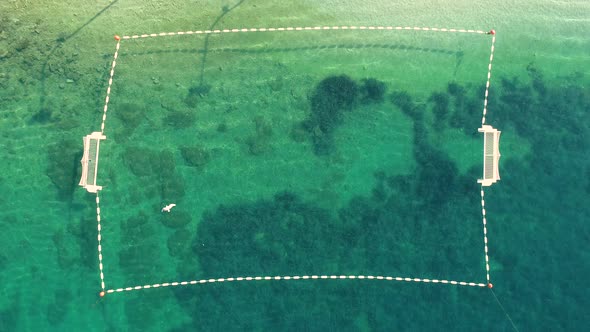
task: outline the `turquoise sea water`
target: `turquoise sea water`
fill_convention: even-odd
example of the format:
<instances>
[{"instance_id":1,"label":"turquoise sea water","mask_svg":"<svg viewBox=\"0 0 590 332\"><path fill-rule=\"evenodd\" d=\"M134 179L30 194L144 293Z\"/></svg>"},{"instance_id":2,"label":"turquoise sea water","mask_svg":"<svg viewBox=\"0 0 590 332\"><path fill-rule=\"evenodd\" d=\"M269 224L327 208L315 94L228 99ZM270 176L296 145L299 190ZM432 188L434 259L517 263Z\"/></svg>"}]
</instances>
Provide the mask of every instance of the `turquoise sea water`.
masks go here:
<instances>
[{"instance_id":1,"label":"turquoise sea water","mask_svg":"<svg viewBox=\"0 0 590 332\"><path fill-rule=\"evenodd\" d=\"M588 59L590 23L583 13L590 9L586 2L497 3L483 6L460 2L302 2L244 1L154 3L105 1L83 6L66 3L11 1L0 6L0 202L0 286L0 331L221 331L230 330L377 331L472 330L495 331L574 331L587 329L588 290L584 285L590 267L588 253L590 192ZM194 285L115 292L102 297L98 253L96 196L79 187L83 136L100 130L116 42L113 35L253 27L347 26L351 25L455 28L497 31L486 122L502 131L500 181L485 191L491 290L486 287L371 279L285 280L284 276L379 276L452 280L487 285L480 190L482 137L477 131L481 123L492 35L408 30L337 30L221 33L144 38L120 41L101 146L98 175L104 290L195 280L208 281ZM259 276L282 280L220 281L230 278ZM168 214L160 210L169 203L177 204Z\"/></svg>"}]
</instances>

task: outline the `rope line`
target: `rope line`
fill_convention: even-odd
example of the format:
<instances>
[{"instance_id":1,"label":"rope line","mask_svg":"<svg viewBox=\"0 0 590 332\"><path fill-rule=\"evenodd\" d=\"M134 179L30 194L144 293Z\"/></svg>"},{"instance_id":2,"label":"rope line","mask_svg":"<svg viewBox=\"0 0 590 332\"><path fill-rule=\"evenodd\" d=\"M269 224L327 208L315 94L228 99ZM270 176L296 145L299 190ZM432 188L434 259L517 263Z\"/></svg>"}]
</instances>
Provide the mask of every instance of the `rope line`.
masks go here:
<instances>
[{"instance_id":1,"label":"rope line","mask_svg":"<svg viewBox=\"0 0 590 332\"><path fill-rule=\"evenodd\" d=\"M104 294L105 286L103 268L103 263L102 246L101 242L102 240L101 231L101 227L100 204L100 200L97 191L96 198L96 202L97 224L97 230L98 250L99 268L101 284L102 293Z\"/></svg>"},{"instance_id":2,"label":"rope line","mask_svg":"<svg viewBox=\"0 0 590 332\"><path fill-rule=\"evenodd\" d=\"M487 227L487 223L485 206L484 193L483 187L482 186L481 193L481 206L482 216L483 230L484 248L485 260L486 278L488 285L491 286L490 279L490 270L489 261L488 248Z\"/></svg>"},{"instance_id":3,"label":"rope line","mask_svg":"<svg viewBox=\"0 0 590 332\"><path fill-rule=\"evenodd\" d=\"M293 276L267 276L245 277L237 277L204 279L188 281L163 283L160 284L142 285L131 287L112 289L107 290L106 293L124 292L129 291L164 287L214 283L228 282L251 281L286 280L317 280L356 279L396 281L427 283L435 283L456 285L478 287L486 287L487 285L483 283L468 282L462 281L416 278L402 277L362 275L304 275L300 276L297 275Z\"/></svg>"},{"instance_id":4,"label":"rope line","mask_svg":"<svg viewBox=\"0 0 590 332\"><path fill-rule=\"evenodd\" d=\"M487 34L488 32L481 30L464 29L444 28L431 27L389 26L307 26L305 27L285 27L263 28L244 28L224 29L204 30L188 31L166 32L136 35L124 36L120 37L123 39L132 39L180 35L207 34L236 33L243 32L273 32L292 31L345 30L403 30L424 31L445 32L464 33Z\"/></svg>"},{"instance_id":5,"label":"rope line","mask_svg":"<svg viewBox=\"0 0 590 332\"><path fill-rule=\"evenodd\" d=\"M496 301L502 310L505 314L510 323L516 332L519 332L519 330L516 326L514 322L498 298L493 290L494 289L490 289Z\"/></svg>"},{"instance_id":6,"label":"rope line","mask_svg":"<svg viewBox=\"0 0 590 332\"><path fill-rule=\"evenodd\" d=\"M102 120L101 125L101 133L104 134L105 124L107 116L108 104L109 104L111 91L115 69L120 47L120 39L116 38L117 41L115 53L114 54L109 77L108 84L103 112Z\"/></svg>"},{"instance_id":7,"label":"rope line","mask_svg":"<svg viewBox=\"0 0 590 332\"><path fill-rule=\"evenodd\" d=\"M485 205L484 192L483 185L480 192L481 196L481 206L482 218L483 230L484 250L485 260L486 280L489 288L493 287L490 281L489 251L488 247L487 228L487 223ZM491 78L492 64L494 55L495 35L495 31L491 30L489 34L493 35L492 36L487 74L484 98L482 117L481 123L484 125L486 120L488 100L490 83Z\"/></svg>"},{"instance_id":8,"label":"rope line","mask_svg":"<svg viewBox=\"0 0 590 332\"><path fill-rule=\"evenodd\" d=\"M154 288L226 282L285 280L351 280L355 279L368 280L378 280L408 282L457 285L461 286L482 287L491 288L490 275L484 193L483 186L481 192L481 197L486 273L486 283L481 283L440 279L363 275L311 275L234 277L210 279L199 279L187 281L159 283L112 289L106 289L104 280L101 229L100 202L98 192L96 198L97 209L98 251L101 288L100 296L107 294ZM488 31L478 30L429 27L375 26L308 26L304 27L249 28L204 30L169 32L123 36L115 36L116 47L111 66L101 124L101 133L104 134L105 126L115 70L120 49L121 39L125 40L167 36L253 32L313 31L338 30L401 30L480 34L492 35L491 50L489 60L482 118L482 124L484 124L487 111L487 107L495 40L495 30Z\"/></svg>"},{"instance_id":9,"label":"rope line","mask_svg":"<svg viewBox=\"0 0 590 332\"><path fill-rule=\"evenodd\" d=\"M491 77L492 65L493 58L494 54L495 36L495 30L493 34L492 32L492 38L490 54L488 66L487 78L486 83L484 99L484 102L482 118L482 125L486 124L485 123L486 116L487 112L488 98L490 82Z\"/></svg>"}]
</instances>

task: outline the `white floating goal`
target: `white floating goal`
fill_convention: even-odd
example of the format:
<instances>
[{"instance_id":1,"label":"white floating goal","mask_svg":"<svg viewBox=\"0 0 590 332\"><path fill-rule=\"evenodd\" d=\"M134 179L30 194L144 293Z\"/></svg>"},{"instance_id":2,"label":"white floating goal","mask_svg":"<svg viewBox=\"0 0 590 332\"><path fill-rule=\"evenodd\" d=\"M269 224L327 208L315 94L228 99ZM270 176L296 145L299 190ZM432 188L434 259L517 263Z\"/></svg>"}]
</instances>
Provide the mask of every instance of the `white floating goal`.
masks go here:
<instances>
[{"instance_id":1,"label":"white floating goal","mask_svg":"<svg viewBox=\"0 0 590 332\"><path fill-rule=\"evenodd\" d=\"M82 173L79 185L85 188L89 193L97 193L97 191L102 189L102 187L96 184L98 165L100 140L106 139L102 132L93 132L92 134L88 135L83 138L84 146L84 153L81 160L82 168Z\"/></svg>"},{"instance_id":2,"label":"white floating goal","mask_svg":"<svg viewBox=\"0 0 590 332\"><path fill-rule=\"evenodd\" d=\"M483 160L483 178L477 181L483 186L490 186L500 179L499 170L499 161L500 157L499 146L499 141L501 132L489 125L484 125L477 130L484 133Z\"/></svg>"}]
</instances>

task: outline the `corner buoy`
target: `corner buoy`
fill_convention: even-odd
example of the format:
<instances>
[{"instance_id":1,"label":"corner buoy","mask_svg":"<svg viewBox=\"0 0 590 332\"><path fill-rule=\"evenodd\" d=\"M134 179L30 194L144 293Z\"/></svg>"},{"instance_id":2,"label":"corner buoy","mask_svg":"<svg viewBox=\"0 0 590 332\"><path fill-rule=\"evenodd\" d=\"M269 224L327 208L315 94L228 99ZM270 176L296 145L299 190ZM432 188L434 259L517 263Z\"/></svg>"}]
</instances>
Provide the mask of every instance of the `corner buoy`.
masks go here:
<instances>
[{"instance_id":1,"label":"corner buoy","mask_svg":"<svg viewBox=\"0 0 590 332\"><path fill-rule=\"evenodd\" d=\"M106 292L102 291L99 293L100 297L104 297L105 295L105 293Z\"/></svg>"},{"instance_id":2,"label":"corner buoy","mask_svg":"<svg viewBox=\"0 0 590 332\"><path fill-rule=\"evenodd\" d=\"M489 35L495 35L495 30L493 29L488 32L486 33Z\"/></svg>"},{"instance_id":3,"label":"corner buoy","mask_svg":"<svg viewBox=\"0 0 590 332\"><path fill-rule=\"evenodd\" d=\"M488 283L487 286L490 290L491 289L493 288L493 284L492 283Z\"/></svg>"},{"instance_id":4,"label":"corner buoy","mask_svg":"<svg viewBox=\"0 0 590 332\"><path fill-rule=\"evenodd\" d=\"M119 37L121 36L115 35L114 38L116 41L120 41L121 38Z\"/></svg>"}]
</instances>

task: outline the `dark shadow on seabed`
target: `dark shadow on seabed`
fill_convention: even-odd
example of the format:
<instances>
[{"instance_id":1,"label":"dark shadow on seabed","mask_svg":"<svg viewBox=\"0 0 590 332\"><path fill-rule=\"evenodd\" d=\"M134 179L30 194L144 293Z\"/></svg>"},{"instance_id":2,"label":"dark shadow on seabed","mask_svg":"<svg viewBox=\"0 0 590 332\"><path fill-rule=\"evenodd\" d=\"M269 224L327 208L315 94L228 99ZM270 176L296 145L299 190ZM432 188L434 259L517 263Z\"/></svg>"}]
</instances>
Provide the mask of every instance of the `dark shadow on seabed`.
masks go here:
<instances>
[{"instance_id":1,"label":"dark shadow on seabed","mask_svg":"<svg viewBox=\"0 0 590 332\"><path fill-rule=\"evenodd\" d=\"M199 87L204 87L204 75L205 65L207 58L209 42L210 34L206 34L205 38L201 62L200 75L199 83ZM242 4L246 0L241 0L232 7L224 6L222 9L222 13L214 21L209 28L211 31L219 21L233 10Z\"/></svg>"}]
</instances>

